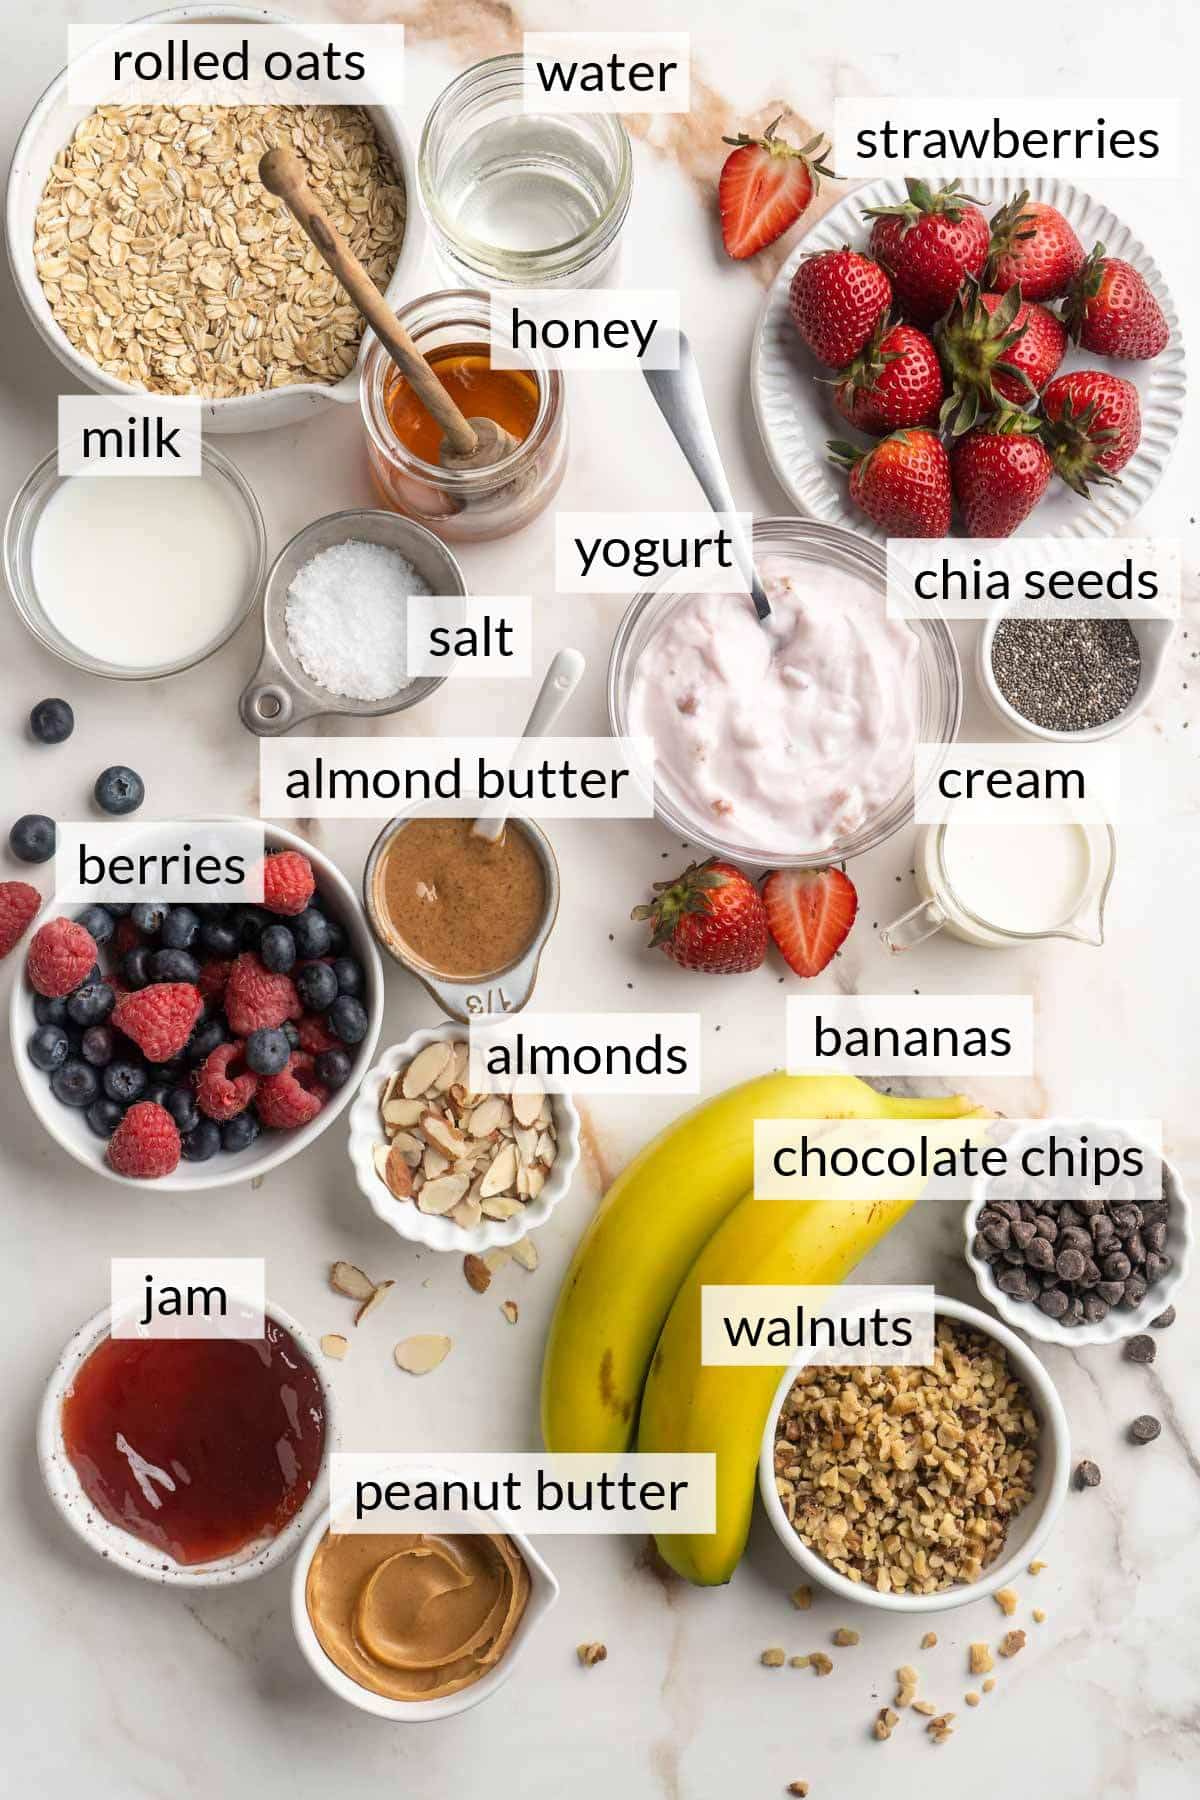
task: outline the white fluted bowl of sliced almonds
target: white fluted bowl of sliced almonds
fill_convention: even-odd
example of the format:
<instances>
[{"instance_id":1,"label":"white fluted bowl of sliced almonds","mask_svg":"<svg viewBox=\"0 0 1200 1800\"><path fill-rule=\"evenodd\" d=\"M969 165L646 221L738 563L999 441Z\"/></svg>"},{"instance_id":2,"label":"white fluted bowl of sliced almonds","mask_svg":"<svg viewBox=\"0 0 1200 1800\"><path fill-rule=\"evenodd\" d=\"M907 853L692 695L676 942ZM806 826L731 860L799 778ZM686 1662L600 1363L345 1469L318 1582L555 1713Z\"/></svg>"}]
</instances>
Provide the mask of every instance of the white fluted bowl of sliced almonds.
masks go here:
<instances>
[{"instance_id":1,"label":"white fluted bowl of sliced almonds","mask_svg":"<svg viewBox=\"0 0 1200 1800\"><path fill-rule=\"evenodd\" d=\"M514 1094L475 1094L469 1089L467 1035L460 1024L419 1031L385 1052L368 1073L349 1111L350 1153L359 1187L379 1218L402 1236L436 1250L477 1254L514 1244L544 1223L569 1186L580 1157L580 1116L568 1095L546 1095L526 1084Z\"/></svg>"}]
</instances>

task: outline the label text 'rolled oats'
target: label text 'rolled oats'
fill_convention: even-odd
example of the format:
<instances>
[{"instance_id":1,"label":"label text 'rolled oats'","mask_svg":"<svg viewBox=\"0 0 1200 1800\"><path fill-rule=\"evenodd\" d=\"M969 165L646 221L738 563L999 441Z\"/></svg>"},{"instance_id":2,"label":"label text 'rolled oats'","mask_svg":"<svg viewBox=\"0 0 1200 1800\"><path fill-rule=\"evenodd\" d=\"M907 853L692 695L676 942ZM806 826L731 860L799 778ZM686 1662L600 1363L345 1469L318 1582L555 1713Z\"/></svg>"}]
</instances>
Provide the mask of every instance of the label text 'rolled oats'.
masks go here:
<instances>
[{"instance_id":1,"label":"label text 'rolled oats'","mask_svg":"<svg viewBox=\"0 0 1200 1800\"><path fill-rule=\"evenodd\" d=\"M72 24L68 29L67 91L71 105L356 105L401 106L404 96L404 26L397 24L375 25L310 24L269 16L261 21L173 20L150 17L130 23Z\"/></svg>"}]
</instances>

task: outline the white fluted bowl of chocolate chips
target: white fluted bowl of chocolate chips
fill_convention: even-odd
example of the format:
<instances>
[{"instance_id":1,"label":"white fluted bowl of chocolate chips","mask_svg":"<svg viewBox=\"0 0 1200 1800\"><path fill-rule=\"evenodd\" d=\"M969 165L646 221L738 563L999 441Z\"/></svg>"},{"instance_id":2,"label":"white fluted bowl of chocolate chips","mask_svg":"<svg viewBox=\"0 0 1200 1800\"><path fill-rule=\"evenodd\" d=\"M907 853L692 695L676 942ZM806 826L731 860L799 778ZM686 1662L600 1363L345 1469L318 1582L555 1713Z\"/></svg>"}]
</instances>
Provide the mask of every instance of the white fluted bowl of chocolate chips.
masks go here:
<instances>
[{"instance_id":1,"label":"white fluted bowl of chocolate chips","mask_svg":"<svg viewBox=\"0 0 1200 1800\"><path fill-rule=\"evenodd\" d=\"M966 1256L983 1299L1012 1327L1039 1341L1077 1347L1117 1342L1146 1331L1171 1303L1186 1274L1193 1243L1191 1204L1177 1170L1162 1158L1162 1199L1143 1201L1018 1199L998 1194L988 1177L980 1177L964 1217ZM1095 1222L1107 1217L1108 1227Z\"/></svg>"}]
</instances>

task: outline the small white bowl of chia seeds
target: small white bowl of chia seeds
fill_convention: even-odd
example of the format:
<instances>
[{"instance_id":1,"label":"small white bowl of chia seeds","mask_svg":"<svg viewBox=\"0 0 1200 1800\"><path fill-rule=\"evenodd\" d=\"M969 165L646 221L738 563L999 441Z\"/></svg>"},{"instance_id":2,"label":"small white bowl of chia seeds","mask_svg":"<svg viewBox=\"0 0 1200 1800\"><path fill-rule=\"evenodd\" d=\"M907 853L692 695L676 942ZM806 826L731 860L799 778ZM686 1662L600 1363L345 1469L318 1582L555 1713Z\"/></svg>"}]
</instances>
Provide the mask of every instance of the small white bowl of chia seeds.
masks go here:
<instances>
[{"instance_id":1,"label":"small white bowl of chia seeds","mask_svg":"<svg viewBox=\"0 0 1200 1800\"><path fill-rule=\"evenodd\" d=\"M1025 737L1052 742L1088 742L1102 740L1124 730L1143 712L1157 684L1176 623L1167 618L1126 619L1114 613L1112 618L1066 619L1015 616L1009 603L1002 603L984 623L978 639L977 669L980 688L998 719Z\"/></svg>"}]
</instances>

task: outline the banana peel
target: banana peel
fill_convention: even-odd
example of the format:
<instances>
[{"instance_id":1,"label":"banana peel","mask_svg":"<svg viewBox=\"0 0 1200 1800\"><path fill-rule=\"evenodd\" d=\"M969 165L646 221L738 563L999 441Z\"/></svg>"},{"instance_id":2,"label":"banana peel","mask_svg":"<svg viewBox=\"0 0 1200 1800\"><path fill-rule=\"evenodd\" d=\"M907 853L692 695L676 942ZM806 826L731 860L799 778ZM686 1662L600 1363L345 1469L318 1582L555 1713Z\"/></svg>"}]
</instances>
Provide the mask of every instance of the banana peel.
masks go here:
<instances>
[{"instance_id":1,"label":"banana peel","mask_svg":"<svg viewBox=\"0 0 1200 1800\"><path fill-rule=\"evenodd\" d=\"M756 1119L952 1119L971 1112L971 1103L960 1097L913 1099L884 1095L854 1076L793 1076L775 1072L728 1089L677 1120L646 1147L612 1184L576 1251L559 1295L544 1358L541 1407L543 1439L550 1452L618 1453L630 1447L635 1433L639 1400L659 1336L681 1283L707 1241L753 1185L753 1127ZM787 1208L789 1202L764 1202L768 1209Z\"/></svg>"}]
</instances>

